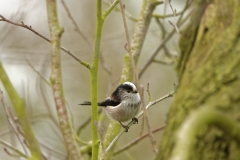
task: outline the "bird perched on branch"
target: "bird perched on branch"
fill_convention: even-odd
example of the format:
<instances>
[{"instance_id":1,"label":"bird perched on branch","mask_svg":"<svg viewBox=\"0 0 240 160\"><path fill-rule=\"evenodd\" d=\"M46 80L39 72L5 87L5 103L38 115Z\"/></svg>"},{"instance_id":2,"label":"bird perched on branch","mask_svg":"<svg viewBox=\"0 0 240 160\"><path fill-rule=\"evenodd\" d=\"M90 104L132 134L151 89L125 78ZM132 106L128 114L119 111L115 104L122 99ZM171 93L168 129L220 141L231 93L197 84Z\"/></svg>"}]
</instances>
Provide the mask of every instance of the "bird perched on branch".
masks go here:
<instances>
[{"instance_id":1,"label":"bird perched on branch","mask_svg":"<svg viewBox=\"0 0 240 160\"><path fill-rule=\"evenodd\" d=\"M133 83L129 82L124 82L123 84L119 85L115 91L107 98L103 101L102 102L98 102L98 106L103 107L107 115L112 119L119 122L124 129L125 127L125 131L128 132L129 127L125 125L122 124L122 122L125 122L132 119L136 123L138 123L138 119L136 118L135 117L138 112L139 112L141 104L141 100L137 88ZM83 103L79 105L91 105L91 102L86 101Z\"/></svg>"}]
</instances>

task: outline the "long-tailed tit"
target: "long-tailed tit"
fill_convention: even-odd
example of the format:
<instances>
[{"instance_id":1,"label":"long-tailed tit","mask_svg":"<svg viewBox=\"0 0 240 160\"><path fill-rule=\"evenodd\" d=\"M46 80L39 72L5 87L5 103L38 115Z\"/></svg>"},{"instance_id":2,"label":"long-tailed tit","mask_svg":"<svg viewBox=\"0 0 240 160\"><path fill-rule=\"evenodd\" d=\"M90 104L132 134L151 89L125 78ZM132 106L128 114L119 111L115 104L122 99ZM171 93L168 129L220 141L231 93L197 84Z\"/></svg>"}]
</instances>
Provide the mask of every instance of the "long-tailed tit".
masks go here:
<instances>
[{"instance_id":1,"label":"long-tailed tit","mask_svg":"<svg viewBox=\"0 0 240 160\"><path fill-rule=\"evenodd\" d=\"M138 112L139 112L141 104L141 101L140 96L137 90L137 88L133 83L129 82L124 82L124 83L118 86L116 90L112 93L110 97L106 98L103 102L98 102L98 106L104 107L104 109L107 115L114 120L119 122L123 128L125 128L127 133L128 129L128 126L122 124L122 122L125 122L131 119L137 123L138 123L138 119L136 118L135 117ZM86 101L83 103L79 105L91 105L91 102Z\"/></svg>"}]
</instances>

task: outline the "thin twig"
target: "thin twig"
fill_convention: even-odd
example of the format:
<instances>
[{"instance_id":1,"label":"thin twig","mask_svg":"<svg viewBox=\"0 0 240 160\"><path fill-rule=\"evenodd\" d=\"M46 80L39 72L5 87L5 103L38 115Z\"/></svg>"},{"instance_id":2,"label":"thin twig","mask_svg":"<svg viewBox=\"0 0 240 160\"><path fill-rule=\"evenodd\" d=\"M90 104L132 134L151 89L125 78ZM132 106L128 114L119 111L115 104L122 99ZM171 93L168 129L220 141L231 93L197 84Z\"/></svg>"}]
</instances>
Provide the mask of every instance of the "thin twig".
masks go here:
<instances>
[{"instance_id":1,"label":"thin twig","mask_svg":"<svg viewBox=\"0 0 240 160\"><path fill-rule=\"evenodd\" d=\"M157 47L152 53L146 63L142 69L139 74L139 78L141 78L141 77L145 71L152 62L153 60L162 48L165 46L166 42L168 42L169 39L174 35L175 31L175 29L173 29L167 37L163 40L161 44L160 43L158 47L157 45ZM187 16L182 20L183 13L179 18L177 23L180 28L183 23L184 25L184 23L188 18L188 16ZM187 7L188 6L191 4L187 3ZM189 16L191 13L190 11ZM186 6L185 8L187 8Z\"/></svg>"},{"instance_id":2,"label":"thin twig","mask_svg":"<svg viewBox=\"0 0 240 160\"><path fill-rule=\"evenodd\" d=\"M77 135L81 135L80 134L83 128L85 128L91 121L91 116L89 116L79 127L77 130ZM99 109L98 112L99 115L102 111L102 109Z\"/></svg>"},{"instance_id":3,"label":"thin twig","mask_svg":"<svg viewBox=\"0 0 240 160\"><path fill-rule=\"evenodd\" d=\"M136 84L139 91L141 90L140 83L139 85L138 77L136 69L134 62L133 56L132 54L130 40L129 36L128 29L127 25L126 20L124 9L124 7L122 3L122 0L119 0L121 10L122 14L122 16L124 24L125 31L126 35L128 51L130 59L131 64L135 79ZM141 95L140 93L141 101L143 102L142 105L143 110L144 114L144 118L146 121L147 128L149 133L149 137L153 147L155 153L157 153L156 144L154 140L153 136L151 132L150 126L147 113L144 102L144 100L143 91Z\"/></svg>"},{"instance_id":4,"label":"thin twig","mask_svg":"<svg viewBox=\"0 0 240 160\"><path fill-rule=\"evenodd\" d=\"M94 50L94 48L91 42L83 32L81 31L76 22L71 14L71 13L64 0L61 0L61 2L64 8L67 13L68 16L72 22L75 27L75 29L85 41L88 45L93 52ZM112 86L111 87L112 81L112 72L110 67L106 64L102 55L102 52L100 52L100 61L103 68L107 73L108 74L110 78L109 89L110 90ZM118 0L115 0L103 14L102 16L104 20L108 15L114 8L118 3Z\"/></svg>"},{"instance_id":5,"label":"thin twig","mask_svg":"<svg viewBox=\"0 0 240 160\"><path fill-rule=\"evenodd\" d=\"M120 9L116 6L119 2L119 0L115 0L112 4L109 2L104 0L103 3L105 3L108 7L109 5L109 9L105 11L103 15L104 18L105 16L105 12L107 13L108 10L113 9L116 11L121 12L121 9ZM137 19L130 14L130 13L125 10L124 10L126 17L134 22L137 22ZM116 5L113 7L111 6ZM108 12L107 16L109 14Z\"/></svg>"},{"instance_id":6,"label":"thin twig","mask_svg":"<svg viewBox=\"0 0 240 160\"><path fill-rule=\"evenodd\" d=\"M100 123L96 122L95 123L95 124L97 127L100 139L101 143L100 141L101 145L102 148L101 148L104 154L105 147L104 146L104 131L103 127L101 127ZM105 160L105 155L103 157Z\"/></svg>"},{"instance_id":7,"label":"thin twig","mask_svg":"<svg viewBox=\"0 0 240 160\"><path fill-rule=\"evenodd\" d=\"M164 9L164 15L155 14L151 15L155 18L163 19L176 16L181 15L181 17L188 8L192 2L192 0L187 0L185 7L179 12L177 14L175 10L175 14L165 14L166 13L166 9L167 3L165 3Z\"/></svg>"},{"instance_id":8,"label":"thin twig","mask_svg":"<svg viewBox=\"0 0 240 160\"><path fill-rule=\"evenodd\" d=\"M37 71L34 67L29 61L27 58L27 57L24 56L25 60L28 64L33 70L34 71L38 74L43 81L48 85L51 86L51 83L47 80L45 78L41 73Z\"/></svg>"},{"instance_id":9,"label":"thin twig","mask_svg":"<svg viewBox=\"0 0 240 160\"><path fill-rule=\"evenodd\" d=\"M76 32L80 34L84 40L88 45L91 49L92 50L94 50L93 46L91 42L87 37L88 36L84 35L85 34L81 31L76 22L72 16L71 13L64 0L61 0L61 2L64 8L67 13L68 16L72 22L75 27Z\"/></svg>"},{"instance_id":10,"label":"thin twig","mask_svg":"<svg viewBox=\"0 0 240 160\"><path fill-rule=\"evenodd\" d=\"M153 14L152 17L160 19L171 18L169 17L174 17L174 14L161 15L157 14ZM183 12L182 10L181 12L175 13L175 16L181 15Z\"/></svg>"},{"instance_id":11,"label":"thin twig","mask_svg":"<svg viewBox=\"0 0 240 160\"><path fill-rule=\"evenodd\" d=\"M166 32L167 33L165 28L163 24L161 23L159 18L155 18L155 20L157 24L161 30L161 36L163 40L166 36ZM171 57L172 59L172 56L169 52L165 44L163 47L165 55L168 57Z\"/></svg>"},{"instance_id":12,"label":"thin twig","mask_svg":"<svg viewBox=\"0 0 240 160\"><path fill-rule=\"evenodd\" d=\"M25 158L28 159L28 157L23 153L19 150L10 144L0 139L0 144L1 144L15 152L20 156Z\"/></svg>"},{"instance_id":13,"label":"thin twig","mask_svg":"<svg viewBox=\"0 0 240 160\"><path fill-rule=\"evenodd\" d=\"M128 52L130 59L131 64L135 79L135 81L137 85L137 86L139 90L139 85L137 73L135 72L137 72L136 69L134 62L134 61L131 49L131 45L129 36L128 29L127 25L126 20L124 9L124 7L122 3L122 0L119 0L121 11L124 25L125 33L127 41Z\"/></svg>"},{"instance_id":14,"label":"thin twig","mask_svg":"<svg viewBox=\"0 0 240 160\"><path fill-rule=\"evenodd\" d=\"M4 147L3 150L4 148L5 154L6 152L9 156L17 158L21 158L20 157L18 154L10 153L7 148Z\"/></svg>"},{"instance_id":15,"label":"thin twig","mask_svg":"<svg viewBox=\"0 0 240 160\"><path fill-rule=\"evenodd\" d=\"M55 148L57 150L52 150L54 149L46 144L39 143L41 147L45 148L48 152L49 150L51 154L51 151L53 153L60 156L61 157L66 157L67 156L66 153L62 152L63 151L58 150ZM49 159L50 159L50 158L49 157Z\"/></svg>"},{"instance_id":16,"label":"thin twig","mask_svg":"<svg viewBox=\"0 0 240 160\"><path fill-rule=\"evenodd\" d=\"M94 50L93 46L88 38L84 34L80 29L77 24L73 17L72 17L71 13L64 0L61 0L61 2L70 19L75 27L75 29L77 32L78 33L82 36L85 41L89 46L92 51L94 51ZM106 64L102 55L102 52L100 52L100 59L101 65L102 65L104 70L107 72L110 78L109 89L111 88L112 80L112 72L109 66ZM114 8L118 3L118 0L115 0L103 14L102 16L104 20L108 15Z\"/></svg>"},{"instance_id":17,"label":"thin twig","mask_svg":"<svg viewBox=\"0 0 240 160\"><path fill-rule=\"evenodd\" d=\"M72 15L64 0L61 0L62 4L64 8L67 13L68 16L72 22L75 28L75 29L77 32L84 40L88 45L91 50L94 51L93 44L91 44L91 42L88 37L84 35L84 34L80 29L77 24ZM113 79L112 75L112 71L110 67L106 64L102 55L102 52L100 52L100 61L103 68L107 73L109 75L110 79L109 88L108 90L111 90L112 86L112 79ZM110 6L103 14L103 15L104 20L107 16L118 3L118 0L115 0Z\"/></svg>"},{"instance_id":18,"label":"thin twig","mask_svg":"<svg viewBox=\"0 0 240 160\"><path fill-rule=\"evenodd\" d=\"M165 28L163 24L160 22L159 18L155 18L155 20L157 24L161 30L162 38L165 38L166 33L167 33Z\"/></svg>"},{"instance_id":19,"label":"thin twig","mask_svg":"<svg viewBox=\"0 0 240 160\"><path fill-rule=\"evenodd\" d=\"M163 47L164 52L167 57L171 59L175 57L174 56L173 54L170 54L169 50L165 44Z\"/></svg>"},{"instance_id":20,"label":"thin twig","mask_svg":"<svg viewBox=\"0 0 240 160\"><path fill-rule=\"evenodd\" d=\"M108 89L108 94L107 92L108 96L110 93L109 93L112 89L113 85L113 77L112 70L107 64L107 62L106 64L103 56L101 51L100 53L100 62L103 68L107 73L109 77Z\"/></svg>"},{"instance_id":21,"label":"thin twig","mask_svg":"<svg viewBox=\"0 0 240 160\"><path fill-rule=\"evenodd\" d=\"M130 59L131 64L135 79L136 84L139 91L140 91L141 87L140 89L139 79L138 81L138 76L135 65L132 53L130 41L128 30L127 23L126 24L126 19L124 10L125 6L123 6L122 1L123 0L119 0L122 16L125 30L125 31L127 42L127 46L124 47L127 48ZM147 117L146 109L145 108L143 104L142 103L142 107L144 112L144 118L146 119L147 123L149 123ZM145 97L141 96L144 94L140 94L141 101Z\"/></svg>"},{"instance_id":22,"label":"thin twig","mask_svg":"<svg viewBox=\"0 0 240 160\"><path fill-rule=\"evenodd\" d=\"M88 142L84 141L81 139L79 137L76 133L75 136L75 137L77 141L83 145L88 145Z\"/></svg>"},{"instance_id":23,"label":"thin twig","mask_svg":"<svg viewBox=\"0 0 240 160\"><path fill-rule=\"evenodd\" d=\"M179 30L176 24L174 24L170 21L167 21L171 24L169 25L172 25L178 34L179 36L180 34Z\"/></svg>"},{"instance_id":24,"label":"thin twig","mask_svg":"<svg viewBox=\"0 0 240 160\"><path fill-rule=\"evenodd\" d=\"M136 144L140 141L147 137L148 135L149 137L149 133L147 133L139 137L127 144L122 147L116 151L115 150L114 155L116 155L126 150L127 150ZM153 130L152 129L152 133L155 133L162 130L166 125L166 124L162 126Z\"/></svg>"},{"instance_id":25,"label":"thin twig","mask_svg":"<svg viewBox=\"0 0 240 160\"><path fill-rule=\"evenodd\" d=\"M150 89L149 90L150 86L148 82L147 85L147 90L146 90L148 94L149 102L151 102L151 98Z\"/></svg>"},{"instance_id":26,"label":"thin twig","mask_svg":"<svg viewBox=\"0 0 240 160\"><path fill-rule=\"evenodd\" d=\"M172 3L171 5L171 0L169 0L169 4L174 16L175 22L175 24L174 24L170 21L168 21L175 29L178 34L179 35L180 35L179 30L177 26L176 19L176 11L177 10L173 9Z\"/></svg>"},{"instance_id":27,"label":"thin twig","mask_svg":"<svg viewBox=\"0 0 240 160\"><path fill-rule=\"evenodd\" d=\"M13 115L11 115L10 108L5 105L3 94L3 92L0 88L0 98L1 102L6 114L7 118L8 121L12 129L20 143L21 144L26 156L29 157L28 152L25 146L22 141L22 139L19 134L19 133L21 134L19 131L18 133L18 128L17 130L18 124L16 124L14 120Z\"/></svg>"},{"instance_id":28,"label":"thin twig","mask_svg":"<svg viewBox=\"0 0 240 160\"><path fill-rule=\"evenodd\" d=\"M139 78L141 78L141 77L144 72L152 62L152 61L159 52L170 38L174 35L175 31L175 29L173 29L167 37L163 40L161 44L159 44L159 45L153 52L150 57L147 61L143 68L140 72L139 74Z\"/></svg>"},{"instance_id":29,"label":"thin twig","mask_svg":"<svg viewBox=\"0 0 240 160\"><path fill-rule=\"evenodd\" d=\"M127 50L129 55L131 64L135 79L136 84L139 91L141 91L141 88L139 83L136 69L132 53L130 41L128 30L127 23L126 24L126 19L124 10L125 6L122 4L122 0L119 0L121 10L124 26L127 42L127 45L125 45L125 49ZM142 102L142 107L145 114L144 113L144 118L146 118L147 114L146 115L146 110ZM143 102L143 93L142 94L141 92L140 97ZM147 122L147 119L146 120Z\"/></svg>"},{"instance_id":30,"label":"thin twig","mask_svg":"<svg viewBox=\"0 0 240 160\"><path fill-rule=\"evenodd\" d=\"M81 31L76 22L71 14L71 13L64 0L61 0L61 2L70 19L75 27L75 29L85 41L93 52L94 50L93 46L91 42L83 32ZM100 60L101 64L103 67L103 68L108 74L110 78L109 89L111 88L112 80L112 72L109 66L106 64L102 55L102 52L100 52ZM115 0L110 6L103 14L103 15L104 20L107 16L118 3L118 0Z\"/></svg>"},{"instance_id":31,"label":"thin twig","mask_svg":"<svg viewBox=\"0 0 240 160\"><path fill-rule=\"evenodd\" d=\"M168 94L154 101L149 103L146 107L146 109L148 109L152 106L167 98L172 97L174 96L172 95L176 92L174 91L173 91ZM122 134L126 133L125 130L122 130L113 140L109 145L105 151L107 153L112 147L115 143L121 136ZM143 112L142 110L136 117L137 118L139 118L141 115L142 117ZM134 124L134 121L132 121L127 125L130 129L130 126Z\"/></svg>"},{"instance_id":32,"label":"thin twig","mask_svg":"<svg viewBox=\"0 0 240 160\"><path fill-rule=\"evenodd\" d=\"M142 119L142 123L139 135L140 137L143 133L145 124L145 118L143 115ZM142 84L141 86L141 90L139 91L140 97L144 97L143 93L144 95L144 89ZM145 103L143 99L142 104L144 107L145 105Z\"/></svg>"},{"instance_id":33,"label":"thin twig","mask_svg":"<svg viewBox=\"0 0 240 160\"><path fill-rule=\"evenodd\" d=\"M100 62L103 68L107 73L109 75L110 81L109 85L108 86L108 92L110 92L112 88L113 84L113 77L111 68L106 64L104 59L102 55L102 53L100 50ZM105 20L108 15L109 15L119 2L119 0L116 0L112 3L107 4L109 5L109 7L107 10L106 9L102 15L103 20Z\"/></svg>"},{"instance_id":34,"label":"thin twig","mask_svg":"<svg viewBox=\"0 0 240 160\"><path fill-rule=\"evenodd\" d=\"M119 2L119 0L115 0L112 4L108 3L109 6L109 8L105 11L104 12L102 16L104 20L106 18L116 6ZM105 2L106 3L107 5L107 2Z\"/></svg>"},{"instance_id":35,"label":"thin twig","mask_svg":"<svg viewBox=\"0 0 240 160\"><path fill-rule=\"evenodd\" d=\"M155 60L154 58L153 62L156 63L162 64L165 65L170 65L174 64L174 61L167 61Z\"/></svg>"},{"instance_id":36,"label":"thin twig","mask_svg":"<svg viewBox=\"0 0 240 160\"><path fill-rule=\"evenodd\" d=\"M27 29L31 31L42 38L49 42L51 42L50 39L36 31L36 30L33 29L31 25L29 26L25 25L23 22L19 23L17 23L13 22L1 15L0 16L1 17L0 21L4 21L6 22L14 25L17 26ZM68 54L81 64L87 68L89 69L91 68L90 64L89 64L86 62L82 60L73 53L67 49L62 46L61 47L60 46L61 50Z\"/></svg>"},{"instance_id":37,"label":"thin twig","mask_svg":"<svg viewBox=\"0 0 240 160\"><path fill-rule=\"evenodd\" d=\"M148 117L147 111L146 111L144 98L142 100L142 104L145 109L145 110L142 111L146 113L143 113L146 115L144 115L146 122L146 124L148 132L149 138L153 148L153 151L157 154L158 151L156 145L156 141L154 140L153 133L152 133ZM144 97L144 94L143 95L142 97ZM143 90L144 92L144 87Z\"/></svg>"}]
</instances>

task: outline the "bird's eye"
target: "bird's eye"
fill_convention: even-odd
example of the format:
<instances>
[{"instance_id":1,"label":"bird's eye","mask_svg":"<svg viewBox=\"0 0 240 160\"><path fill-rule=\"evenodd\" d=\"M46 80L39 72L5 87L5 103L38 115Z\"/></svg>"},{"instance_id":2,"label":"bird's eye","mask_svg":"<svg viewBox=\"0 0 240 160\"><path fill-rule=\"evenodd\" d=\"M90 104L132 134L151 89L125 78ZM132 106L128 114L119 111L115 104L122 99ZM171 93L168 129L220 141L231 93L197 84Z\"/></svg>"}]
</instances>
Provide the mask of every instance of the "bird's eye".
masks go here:
<instances>
[{"instance_id":1,"label":"bird's eye","mask_svg":"<svg viewBox=\"0 0 240 160\"><path fill-rule=\"evenodd\" d=\"M130 90L127 90L128 93L130 93Z\"/></svg>"}]
</instances>

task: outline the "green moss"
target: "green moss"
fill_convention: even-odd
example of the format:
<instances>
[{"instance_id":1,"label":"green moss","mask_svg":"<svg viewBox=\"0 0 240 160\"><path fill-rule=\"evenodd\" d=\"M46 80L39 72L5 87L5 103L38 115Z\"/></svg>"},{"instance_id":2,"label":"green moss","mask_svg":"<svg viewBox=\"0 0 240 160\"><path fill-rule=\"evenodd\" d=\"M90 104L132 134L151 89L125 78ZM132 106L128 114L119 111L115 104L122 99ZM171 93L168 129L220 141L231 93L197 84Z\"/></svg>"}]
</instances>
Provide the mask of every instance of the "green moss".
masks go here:
<instances>
[{"instance_id":1,"label":"green moss","mask_svg":"<svg viewBox=\"0 0 240 160\"><path fill-rule=\"evenodd\" d=\"M184 31L180 40L180 46L182 53L178 67L178 71L180 76L180 81L177 93L169 112L168 120L168 124L164 132L160 146L160 151L161 155L158 155L157 159L168 159L175 141L174 136L181 123L188 115L190 113L197 108L207 106L210 108L214 108L235 119L240 119L240 92L239 94L240 82L239 78L240 76L240 38L239 34L240 22L236 17L240 17L239 1L235 0L230 1L215 1L209 5L201 4L202 6L197 5L191 18L191 21ZM239 155L239 148L234 145L234 142L226 138L224 134L218 136L217 132L208 132L210 138L203 137L204 144L199 145L196 152L193 153L198 155L193 159L207 159L207 158L219 159L223 158L228 159L234 155ZM222 148L232 148L227 157L223 150L218 152L220 157L216 158L217 153L216 146L226 146ZM224 139L224 141L216 140L217 136L220 140ZM202 152L200 154L196 154L198 150ZM216 141L215 147L214 146L214 138ZM190 27L197 27L191 30ZM200 16L203 11L203 17Z\"/></svg>"}]
</instances>

